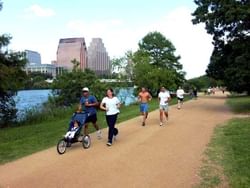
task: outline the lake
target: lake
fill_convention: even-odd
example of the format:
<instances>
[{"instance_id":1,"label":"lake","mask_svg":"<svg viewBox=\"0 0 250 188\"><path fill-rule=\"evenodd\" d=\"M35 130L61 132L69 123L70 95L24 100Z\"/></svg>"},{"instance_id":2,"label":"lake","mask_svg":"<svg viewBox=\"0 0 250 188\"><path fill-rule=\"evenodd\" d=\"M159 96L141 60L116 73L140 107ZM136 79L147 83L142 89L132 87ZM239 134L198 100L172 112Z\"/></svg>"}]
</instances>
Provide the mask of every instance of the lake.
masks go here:
<instances>
[{"instance_id":1,"label":"lake","mask_svg":"<svg viewBox=\"0 0 250 188\"><path fill-rule=\"evenodd\" d=\"M16 107L18 110L17 116L20 117L24 114L26 110L34 108L40 108L44 102L47 102L48 100L49 95L52 94L52 90L20 90L22 91L18 91L16 97L15 95L14 99L16 103Z\"/></svg>"},{"instance_id":2,"label":"lake","mask_svg":"<svg viewBox=\"0 0 250 188\"><path fill-rule=\"evenodd\" d=\"M16 96L14 98L18 112L17 114L18 118L22 117L28 109L36 108L40 108L41 107L43 103L48 101L48 97L52 94L52 90L20 90L22 91L18 91ZM116 90L117 96L125 105L128 105L134 102L135 102L136 98L133 93L134 92L134 88L132 87L128 88L123 88Z\"/></svg>"}]
</instances>

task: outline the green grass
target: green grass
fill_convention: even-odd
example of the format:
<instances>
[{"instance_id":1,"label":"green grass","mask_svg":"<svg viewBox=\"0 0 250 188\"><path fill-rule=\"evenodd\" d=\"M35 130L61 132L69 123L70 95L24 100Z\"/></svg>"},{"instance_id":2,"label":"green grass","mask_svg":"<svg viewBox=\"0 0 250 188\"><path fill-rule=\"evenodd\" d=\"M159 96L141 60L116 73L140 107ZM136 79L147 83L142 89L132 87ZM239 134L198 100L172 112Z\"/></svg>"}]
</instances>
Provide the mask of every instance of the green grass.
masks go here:
<instances>
[{"instance_id":1,"label":"green grass","mask_svg":"<svg viewBox=\"0 0 250 188\"><path fill-rule=\"evenodd\" d=\"M230 107L235 113L249 113L250 111L250 96L232 96L234 97L229 97L227 101L227 103Z\"/></svg>"},{"instance_id":2,"label":"green grass","mask_svg":"<svg viewBox=\"0 0 250 188\"><path fill-rule=\"evenodd\" d=\"M216 127L213 137L205 152L205 158L202 166L200 171L201 183L195 187L207 188L218 187L247 188L250 187L250 118L243 118L241 119L233 119L227 123L223 125ZM243 112L245 113L250 112L250 106L249 104L250 98L246 96L242 97L236 96L238 97L231 97L227 100L227 104L236 112Z\"/></svg>"},{"instance_id":3,"label":"green grass","mask_svg":"<svg viewBox=\"0 0 250 188\"><path fill-rule=\"evenodd\" d=\"M206 151L206 158L203 162L203 165L200 172L201 182L197 187L203 188L226 187L221 185L226 185L233 188L246 188L250 187L250 118L244 118L240 119L234 119L228 122L227 124L217 127L214 132L214 135Z\"/></svg>"},{"instance_id":4,"label":"green grass","mask_svg":"<svg viewBox=\"0 0 250 188\"><path fill-rule=\"evenodd\" d=\"M34 122L24 126L20 126L9 128L0 129L0 164L2 164L31 154L35 152L43 150L54 146L56 150L56 145L58 141L65 133L70 119L72 114L67 111L65 111L63 116L55 118L51 118L40 123ZM121 112L117 121L120 122L130 119L139 115L139 109L138 105L133 104L135 105L125 106L121 107ZM106 123L105 117L103 111L98 111L98 123L101 128L106 128ZM158 108L158 103L157 99L153 99L150 103L150 112ZM89 126L89 132L95 131L93 126ZM176 99L173 99L170 104L176 104Z\"/></svg>"}]
</instances>

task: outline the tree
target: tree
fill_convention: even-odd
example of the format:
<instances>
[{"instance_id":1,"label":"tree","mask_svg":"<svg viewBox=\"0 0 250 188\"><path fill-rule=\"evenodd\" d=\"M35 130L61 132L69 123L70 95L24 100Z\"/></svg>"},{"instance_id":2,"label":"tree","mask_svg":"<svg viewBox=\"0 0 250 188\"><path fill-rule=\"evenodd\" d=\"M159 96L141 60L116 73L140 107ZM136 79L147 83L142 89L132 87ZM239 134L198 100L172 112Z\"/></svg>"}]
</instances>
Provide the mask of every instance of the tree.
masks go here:
<instances>
[{"instance_id":1,"label":"tree","mask_svg":"<svg viewBox=\"0 0 250 188\"><path fill-rule=\"evenodd\" d=\"M196 78L189 79L185 85L187 87L184 89L188 90L194 87L198 89L199 90L206 89L210 87L215 87L224 85L223 84L222 82L209 77L206 75L201 76Z\"/></svg>"},{"instance_id":2,"label":"tree","mask_svg":"<svg viewBox=\"0 0 250 188\"><path fill-rule=\"evenodd\" d=\"M107 86L105 84L101 83L97 77L94 72L86 68L84 72L80 71L71 72L65 73L56 78L53 83L53 91L55 94L54 98L55 96L56 105L61 106L67 106L72 105L79 102L82 93L81 91L83 87L89 87L91 91L91 93L95 95L100 101L103 96L104 96Z\"/></svg>"},{"instance_id":3,"label":"tree","mask_svg":"<svg viewBox=\"0 0 250 188\"><path fill-rule=\"evenodd\" d=\"M207 32L213 36L213 40L214 48L207 71L208 76L222 80L230 91L234 91L241 92L246 91L250 94L250 37L249 33L250 31L250 1L244 0L232 0L228 1L208 0L194 0L198 7L193 14L194 17L193 22L194 24L205 23Z\"/></svg>"},{"instance_id":4,"label":"tree","mask_svg":"<svg viewBox=\"0 0 250 188\"><path fill-rule=\"evenodd\" d=\"M23 86L24 81L26 77L26 73L23 70L24 67L26 63L25 54L24 52L10 52L6 49L11 39L11 37L7 35L3 35L1 36L0 37L0 127L4 127L10 124L16 117L16 113L17 111L15 107L15 102L13 98L14 95L17 91L19 89Z\"/></svg>"},{"instance_id":5,"label":"tree","mask_svg":"<svg viewBox=\"0 0 250 188\"><path fill-rule=\"evenodd\" d=\"M131 80L133 76L133 63L132 61L133 55L132 51L127 51L124 56L118 58L114 58L111 60L112 72L113 74L117 74L117 77L120 78L124 78L126 80Z\"/></svg>"},{"instance_id":6,"label":"tree","mask_svg":"<svg viewBox=\"0 0 250 188\"><path fill-rule=\"evenodd\" d=\"M174 54L176 50L172 43L167 39L161 33L154 31L156 32L151 32L146 35L139 43L139 49L147 54L150 58L150 63L158 67L171 69L176 70L181 70L182 66L179 62L180 56L175 56L175 54Z\"/></svg>"},{"instance_id":7,"label":"tree","mask_svg":"<svg viewBox=\"0 0 250 188\"><path fill-rule=\"evenodd\" d=\"M175 56L175 48L173 44L168 40L159 32L149 32L139 43L139 49L133 54L132 61L134 64L134 69L133 71L134 75L133 79L136 85L140 86L144 86L149 88L155 95L160 86L164 86L170 89L176 89L178 85L182 84L184 80L184 73L182 70L182 66L179 62L180 56Z\"/></svg>"},{"instance_id":8,"label":"tree","mask_svg":"<svg viewBox=\"0 0 250 188\"><path fill-rule=\"evenodd\" d=\"M75 72L80 70L80 62L78 61L74 58L75 59L71 60L72 65L73 63L73 67L72 71Z\"/></svg>"}]
</instances>

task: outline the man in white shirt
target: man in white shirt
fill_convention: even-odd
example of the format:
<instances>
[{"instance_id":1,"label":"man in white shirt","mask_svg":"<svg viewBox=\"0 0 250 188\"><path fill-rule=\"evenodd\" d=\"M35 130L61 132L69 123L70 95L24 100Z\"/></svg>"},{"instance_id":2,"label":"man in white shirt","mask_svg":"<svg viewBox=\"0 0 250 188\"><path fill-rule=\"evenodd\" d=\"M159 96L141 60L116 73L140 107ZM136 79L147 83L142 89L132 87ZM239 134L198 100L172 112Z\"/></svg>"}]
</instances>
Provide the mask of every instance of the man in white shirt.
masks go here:
<instances>
[{"instance_id":1,"label":"man in white shirt","mask_svg":"<svg viewBox=\"0 0 250 188\"><path fill-rule=\"evenodd\" d=\"M185 92L184 91L181 87L179 87L176 93L178 101L178 109L181 109L183 103L184 97Z\"/></svg>"},{"instance_id":2,"label":"man in white shirt","mask_svg":"<svg viewBox=\"0 0 250 188\"><path fill-rule=\"evenodd\" d=\"M168 91L163 87L162 86L158 95L159 104L160 112L160 126L164 125L163 124L163 115L164 113L167 121L168 119L168 103L170 100L171 99L169 91Z\"/></svg>"}]
</instances>

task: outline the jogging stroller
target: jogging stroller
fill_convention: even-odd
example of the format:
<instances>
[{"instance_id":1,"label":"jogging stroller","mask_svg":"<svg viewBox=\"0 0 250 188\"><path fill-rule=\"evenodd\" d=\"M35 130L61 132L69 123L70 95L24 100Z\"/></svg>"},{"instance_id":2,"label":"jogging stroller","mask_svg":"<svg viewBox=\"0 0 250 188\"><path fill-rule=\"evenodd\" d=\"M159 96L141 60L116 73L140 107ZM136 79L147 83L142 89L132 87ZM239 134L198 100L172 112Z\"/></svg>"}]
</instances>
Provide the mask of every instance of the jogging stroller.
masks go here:
<instances>
[{"instance_id":1,"label":"jogging stroller","mask_svg":"<svg viewBox=\"0 0 250 188\"><path fill-rule=\"evenodd\" d=\"M59 140L57 146L57 150L59 154L64 154L66 151L67 147L68 147L72 146L70 145L77 142L82 142L82 145L84 149L85 149L89 148L91 144L91 140L89 135L87 135L83 136L81 133L82 128L84 125L88 115L88 113L84 112L75 112L72 117L70 121L69 126L67 133L63 138ZM76 125L78 126L74 127L76 123L78 124Z\"/></svg>"}]
</instances>

